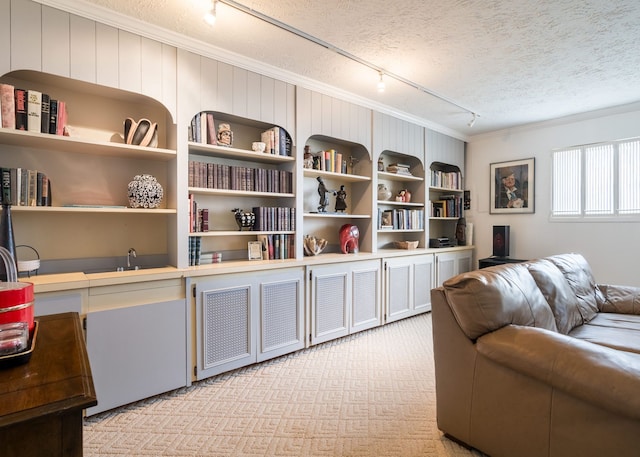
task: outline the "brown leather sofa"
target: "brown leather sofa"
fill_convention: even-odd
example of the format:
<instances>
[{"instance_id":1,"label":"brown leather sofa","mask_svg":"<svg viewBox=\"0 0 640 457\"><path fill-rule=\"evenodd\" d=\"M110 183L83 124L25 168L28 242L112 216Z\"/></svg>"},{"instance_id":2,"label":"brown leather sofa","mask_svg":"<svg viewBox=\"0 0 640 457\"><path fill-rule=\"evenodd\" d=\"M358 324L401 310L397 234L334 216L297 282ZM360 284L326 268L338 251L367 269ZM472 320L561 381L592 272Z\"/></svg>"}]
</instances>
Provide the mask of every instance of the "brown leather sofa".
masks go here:
<instances>
[{"instance_id":1,"label":"brown leather sofa","mask_svg":"<svg viewBox=\"0 0 640 457\"><path fill-rule=\"evenodd\" d=\"M493 457L606 457L640 456L640 288L596 284L588 262L580 254L564 254L517 264L501 265L462 274L447 281L440 287L431 291L436 382L438 427L448 436Z\"/></svg>"}]
</instances>

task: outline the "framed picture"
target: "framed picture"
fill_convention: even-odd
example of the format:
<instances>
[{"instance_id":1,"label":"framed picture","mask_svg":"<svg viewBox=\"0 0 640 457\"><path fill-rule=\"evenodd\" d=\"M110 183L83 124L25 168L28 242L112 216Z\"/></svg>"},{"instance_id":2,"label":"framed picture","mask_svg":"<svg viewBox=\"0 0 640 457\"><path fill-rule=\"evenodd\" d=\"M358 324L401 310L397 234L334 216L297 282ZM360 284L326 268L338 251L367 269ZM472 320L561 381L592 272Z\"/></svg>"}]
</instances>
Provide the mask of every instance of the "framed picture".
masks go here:
<instances>
[{"instance_id":1,"label":"framed picture","mask_svg":"<svg viewBox=\"0 0 640 457\"><path fill-rule=\"evenodd\" d=\"M248 243L248 259L251 260L262 260L262 243L259 241L251 241L249 242Z\"/></svg>"},{"instance_id":2,"label":"framed picture","mask_svg":"<svg viewBox=\"0 0 640 457\"><path fill-rule=\"evenodd\" d=\"M490 180L491 184L490 205L490 214L509 214L534 213L535 177L534 158L526 159L506 162L494 163L490 165Z\"/></svg>"}]
</instances>

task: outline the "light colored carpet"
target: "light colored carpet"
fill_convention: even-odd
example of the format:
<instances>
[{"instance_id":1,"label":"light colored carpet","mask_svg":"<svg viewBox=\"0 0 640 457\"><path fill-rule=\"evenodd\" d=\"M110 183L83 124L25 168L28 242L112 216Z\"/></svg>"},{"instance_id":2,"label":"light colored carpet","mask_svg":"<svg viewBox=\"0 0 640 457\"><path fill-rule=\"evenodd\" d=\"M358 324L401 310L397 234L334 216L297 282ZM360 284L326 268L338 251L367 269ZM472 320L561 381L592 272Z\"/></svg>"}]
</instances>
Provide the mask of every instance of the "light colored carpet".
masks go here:
<instances>
[{"instance_id":1,"label":"light colored carpet","mask_svg":"<svg viewBox=\"0 0 640 457\"><path fill-rule=\"evenodd\" d=\"M280 358L218 376L172 392L85 419L84 436L85 456L195 456L199 457L228 456L342 456L411 457L415 456L454 457L479 456L483 454L468 450L445 438L436 426L435 391L430 314L425 314L317 346Z\"/></svg>"}]
</instances>

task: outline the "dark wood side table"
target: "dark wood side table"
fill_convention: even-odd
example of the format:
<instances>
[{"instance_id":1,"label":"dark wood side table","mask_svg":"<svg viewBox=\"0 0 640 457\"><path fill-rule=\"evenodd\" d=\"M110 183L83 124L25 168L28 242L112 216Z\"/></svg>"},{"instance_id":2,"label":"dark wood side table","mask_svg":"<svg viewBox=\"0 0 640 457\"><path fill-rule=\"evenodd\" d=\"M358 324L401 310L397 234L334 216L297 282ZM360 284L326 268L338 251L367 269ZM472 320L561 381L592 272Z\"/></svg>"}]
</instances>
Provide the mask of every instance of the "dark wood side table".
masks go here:
<instances>
[{"instance_id":1,"label":"dark wood side table","mask_svg":"<svg viewBox=\"0 0 640 457\"><path fill-rule=\"evenodd\" d=\"M34 349L29 361L24 364L0 370L0 454L4 457L30 457L34 456L61 457L80 457L83 453L82 429L83 425L83 409L96 405L97 401L82 330L78 313L64 313L35 318L38 322L38 332Z\"/></svg>"},{"instance_id":2,"label":"dark wood side table","mask_svg":"<svg viewBox=\"0 0 640 457\"><path fill-rule=\"evenodd\" d=\"M519 263L526 262L526 260L520 259L515 259L507 257L490 257L478 260L479 268L480 269L492 266L505 264L510 263Z\"/></svg>"}]
</instances>

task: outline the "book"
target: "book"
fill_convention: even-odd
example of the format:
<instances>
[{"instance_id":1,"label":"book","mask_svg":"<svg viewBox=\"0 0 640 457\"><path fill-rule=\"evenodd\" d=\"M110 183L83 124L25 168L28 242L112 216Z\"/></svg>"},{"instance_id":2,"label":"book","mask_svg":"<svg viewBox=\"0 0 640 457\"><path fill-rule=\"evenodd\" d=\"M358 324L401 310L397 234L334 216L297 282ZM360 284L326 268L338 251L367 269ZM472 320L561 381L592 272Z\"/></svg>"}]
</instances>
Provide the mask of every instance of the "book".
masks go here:
<instances>
[{"instance_id":1,"label":"book","mask_svg":"<svg viewBox=\"0 0 640 457\"><path fill-rule=\"evenodd\" d=\"M49 133L50 113L50 97L47 93L42 93L41 116L41 120L40 133Z\"/></svg>"},{"instance_id":2,"label":"book","mask_svg":"<svg viewBox=\"0 0 640 457\"><path fill-rule=\"evenodd\" d=\"M48 134L56 134L57 130L58 114L58 100L50 99L50 116L49 127Z\"/></svg>"},{"instance_id":3,"label":"book","mask_svg":"<svg viewBox=\"0 0 640 457\"><path fill-rule=\"evenodd\" d=\"M65 135L66 129L65 129L67 121L67 113L66 104L64 101L58 100L58 116L56 130L56 135Z\"/></svg>"},{"instance_id":4,"label":"book","mask_svg":"<svg viewBox=\"0 0 640 457\"><path fill-rule=\"evenodd\" d=\"M42 93L38 91L34 90L27 90L27 131L41 133L42 98Z\"/></svg>"},{"instance_id":5,"label":"book","mask_svg":"<svg viewBox=\"0 0 640 457\"><path fill-rule=\"evenodd\" d=\"M15 129L15 87L9 84L0 84L0 109L2 121L1 122L1 127L11 129Z\"/></svg>"},{"instance_id":6,"label":"book","mask_svg":"<svg viewBox=\"0 0 640 457\"><path fill-rule=\"evenodd\" d=\"M2 197L1 204L11 204L11 173L9 168L0 168L0 177L2 189Z\"/></svg>"},{"instance_id":7,"label":"book","mask_svg":"<svg viewBox=\"0 0 640 457\"><path fill-rule=\"evenodd\" d=\"M213 113L208 112L207 114L206 112L207 126L207 143L212 145L216 145L217 143L217 137L215 129L215 124L214 120Z\"/></svg>"},{"instance_id":8,"label":"book","mask_svg":"<svg viewBox=\"0 0 640 457\"><path fill-rule=\"evenodd\" d=\"M27 95L26 90L22 89L16 88L14 92L15 100L15 128L19 130L28 130L27 107Z\"/></svg>"}]
</instances>

